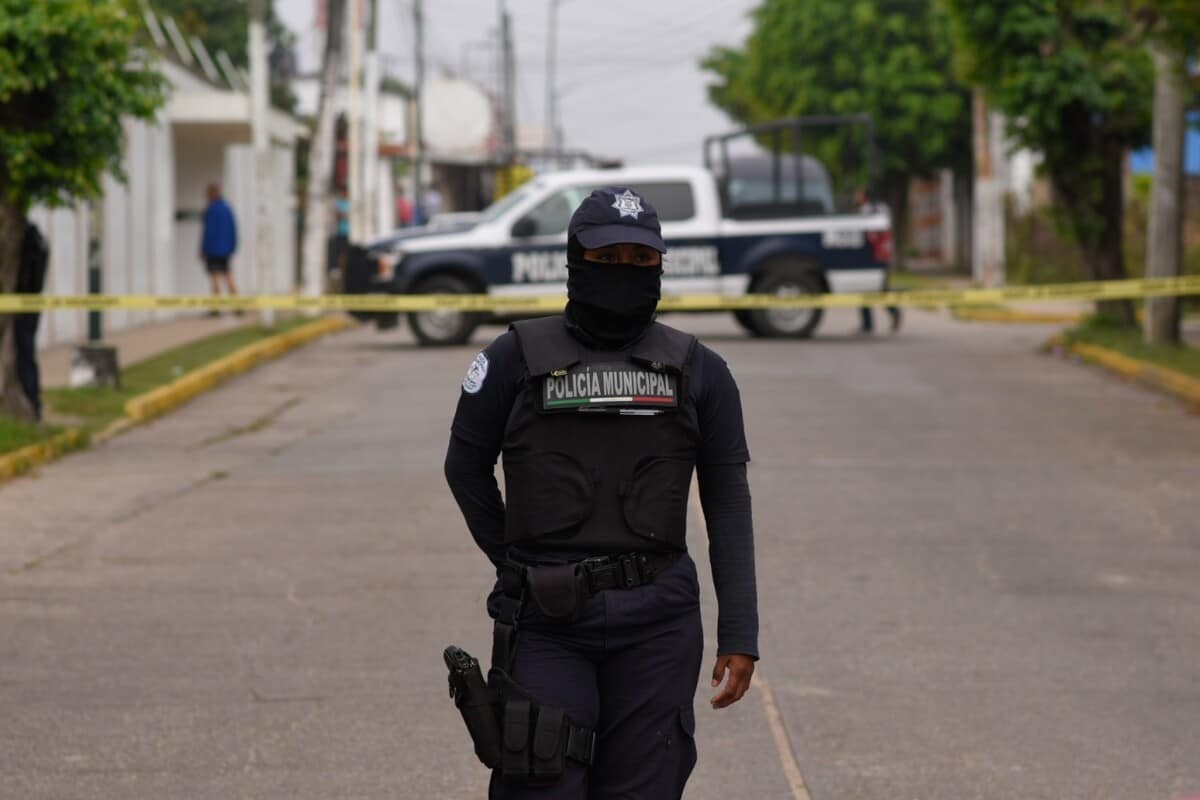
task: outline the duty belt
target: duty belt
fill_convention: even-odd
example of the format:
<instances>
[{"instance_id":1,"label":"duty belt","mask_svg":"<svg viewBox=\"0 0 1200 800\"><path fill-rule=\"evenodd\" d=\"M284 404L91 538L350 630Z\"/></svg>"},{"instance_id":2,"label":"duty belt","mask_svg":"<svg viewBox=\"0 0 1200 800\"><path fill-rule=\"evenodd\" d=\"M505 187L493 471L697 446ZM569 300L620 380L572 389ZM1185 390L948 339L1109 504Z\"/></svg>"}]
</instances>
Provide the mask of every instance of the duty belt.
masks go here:
<instances>
[{"instance_id":1,"label":"duty belt","mask_svg":"<svg viewBox=\"0 0 1200 800\"><path fill-rule=\"evenodd\" d=\"M679 558L679 554L653 553L632 553L615 556L605 556L586 559L579 563L588 591L593 594L606 589L629 589L651 583L658 574Z\"/></svg>"},{"instance_id":2,"label":"duty belt","mask_svg":"<svg viewBox=\"0 0 1200 800\"><path fill-rule=\"evenodd\" d=\"M680 557L680 553L637 552L617 555L591 557L577 562L572 562L582 575L584 587L590 595L608 589L631 589L651 583L654 578ZM535 565L509 559L503 566L518 577L523 576L526 569Z\"/></svg>"},{"instance_id":3,"label":"duty belt","mask_svg":"<svg viewBox=\"0 0 1200 800\"><path fill-rule=\"evenodd\" d=\"M651 553L647 552L595 557L564 564L527 564L508 558L504 563L500 572L502 592L498 598L493 636L493 665L507 672L511 670L520 618L527 600L531 601L546 619L562 623L576 622L582 612L585 599L607 589L630 589L649 584L668 566L681 556L677 553Z\"/></svg>"}]
</instances>

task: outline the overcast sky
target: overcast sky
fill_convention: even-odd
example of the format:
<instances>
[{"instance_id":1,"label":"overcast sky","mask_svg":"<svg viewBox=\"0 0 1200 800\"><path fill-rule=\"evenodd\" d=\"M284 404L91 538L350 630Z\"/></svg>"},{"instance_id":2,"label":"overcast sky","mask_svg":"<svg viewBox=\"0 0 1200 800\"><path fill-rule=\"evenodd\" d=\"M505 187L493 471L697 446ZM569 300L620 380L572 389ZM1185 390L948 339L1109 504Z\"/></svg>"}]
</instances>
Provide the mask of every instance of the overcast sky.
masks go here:
<instances>
[{"instance_id":1,"label":"overcast sky","mask_svg":"<svg viewBox=\"0 0 1200 800\"><path fill-rule=\"evenodd\" d=\"M707 135L728 130L733 123L708 103L705 88L710 79L696 64L713 45L739 45L750 31L749 13L757 0L561 0L559 11L558 68L560 110L566 146L637 163L700 163L700 141ZM498 26L499 0L425 0L427 73L452 72L489 87L496 79L495 54L488 44ZM545 107L545 67L549 0L508 0L515 42L518 124L541 125ZM378 0L381 18L380 41L386 70L408 82L413 76L412 0ZM299 35L301 51L314 52L316 7L325 0L274 0L278 15Z\"/></svg>"}]
</instances>

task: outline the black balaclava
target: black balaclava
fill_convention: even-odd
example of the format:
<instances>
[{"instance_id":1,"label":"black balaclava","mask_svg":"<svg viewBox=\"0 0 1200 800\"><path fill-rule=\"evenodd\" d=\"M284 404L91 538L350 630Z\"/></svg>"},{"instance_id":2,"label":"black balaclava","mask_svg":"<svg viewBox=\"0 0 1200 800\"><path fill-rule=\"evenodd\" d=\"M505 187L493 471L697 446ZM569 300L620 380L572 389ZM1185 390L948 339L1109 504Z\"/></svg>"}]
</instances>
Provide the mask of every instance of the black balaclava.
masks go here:
<instances>
[{"instance_id":1,"label":"black balaclava","mask_svg":"<svg viewBox=\"0 0 1200 800\"><path fill-rule=\"evenodd\" d=\"M568 240L567 318L577 335L582 332L586 344L592 344L604 349L620 349L633 343L643 335L653 322L656 308L661 295L662 268L622 263L597 263L584 260L584 248L574 236Z\"/></svg>"}]
</instances>

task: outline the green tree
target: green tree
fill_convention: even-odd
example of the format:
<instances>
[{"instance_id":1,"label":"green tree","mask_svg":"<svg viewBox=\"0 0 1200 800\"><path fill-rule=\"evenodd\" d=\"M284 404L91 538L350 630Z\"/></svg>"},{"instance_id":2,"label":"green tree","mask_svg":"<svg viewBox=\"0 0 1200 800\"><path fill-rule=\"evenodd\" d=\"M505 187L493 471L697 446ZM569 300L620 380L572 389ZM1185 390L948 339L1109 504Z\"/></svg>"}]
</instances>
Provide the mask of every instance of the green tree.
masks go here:
<instances>
[{"instance_id":1,"label":"green tree","mask_svg":"<svg viewBox=\"0 0 1200 800\"><path fill-rule=\"evenodd\" d=\"M158 14L173 17L185 35L198 37L213 56L223 49L235 65L241 68L248 68L248 33L250 14L250 3L246 0L149 0L150 7ZM274 106L290 112L295 109L296 99L288 84L289 75L279 67L290 57L295 44L295 37L280 21L274 11L274 2L269 2L266 31L268 51L272 54L271 87L271 101Z\"/></svg>"},{"instance_id":2,"label":"green tree","mask_svg":"<svg viewBox=\"0 0 1200 800\"><path fill-rule=\"evenodd\" d=\"M1137 26L1123 3L1114 0L944 0L953 20L964 77L984 88L990 104L1008 116L1010 137L1019 145L1042 153L1042 169L1053 187L1055 216L1079 245L1090 277L1099 281L1126 277L1121 233L1124 208L1123 173L1127 150L1145 145L1149 138L1153 76L1151 61L1137 40ZM1127 301L1100 303L1100 307L1126 324L1134 325L1133 305Z\"/></svg>"},{"instance_id":3,"label":"green tree","mask_svg":"<svg viewBox=\"0 0 1200 800\"><path fill-rule=\"evenodd\" d=\"M743 48L715 48L702 63L720 79L708 89L712 102L742 124L754 124L785 116L868 112L874 119L881 158L880 189L893 211L899 253L907 219L907 188L910 177L929 175L941 167L966 169L970 162L970 100L968 91L953 76L950 32L947 18L932 0L767 0L753 13L754 27Z\"/></svg>"},{"instance_id":4,"label":"green tree","mask_svg":"<svg viewBox=\"0 0 1200 800\"><path fill-rule=\"evenodd\" d=\"M35 203L55 205L98 195L102 175L108 170L120 177L125 117L151 119L165 97L162 79L134 48L140 22L120 0L0 0L0 294L15 291L20 244L28 208ZM0 316L0 411L29 417L31 410L16 381L11 316Z\"/></svg>"},{"instance_id":5,"label":"green tree","mask_svg":"<svg viewBox=\"0 0 1200 800\"><path fill-rule=\"evenodd\" d=\"M1180 274L1183 259L1184 145L1188 99L1187 57L1200 43L1200 5L1193 0L1144 0L1137 10L1137 17L1146 32L1147 48L1155 67L1153 126L1153 144L1155 155L1155 171L1147 231L1146 273L1147 277L1172 277ZM1180 305L1177 297L1147 298L1144 328L1146 340L1155 343L1178 343L1181 339Z\"/></svg>"}]
</instances>

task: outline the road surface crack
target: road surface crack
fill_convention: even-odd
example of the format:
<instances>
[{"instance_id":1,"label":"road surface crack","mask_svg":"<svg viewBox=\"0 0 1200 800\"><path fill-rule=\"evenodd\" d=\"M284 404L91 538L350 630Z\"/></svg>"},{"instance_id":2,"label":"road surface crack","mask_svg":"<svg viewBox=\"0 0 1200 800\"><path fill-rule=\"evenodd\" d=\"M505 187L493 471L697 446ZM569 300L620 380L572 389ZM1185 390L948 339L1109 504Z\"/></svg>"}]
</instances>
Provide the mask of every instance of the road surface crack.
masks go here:
<instances>
[{"instance_id":1,"label":"road surface crack","mask_svg":"<svg viewBox=\"0 0 1200 800\"><path fill-rule=\"evenodd\" d=\"M187 450L192 451L223 443L239 437L253 434L261 431L272 425L277 419L289 410L302 402L302 398L298 396L293 396L247 424L230 428L224 432L211 436L192 446Z\"/></svg>"}]
</instances>

